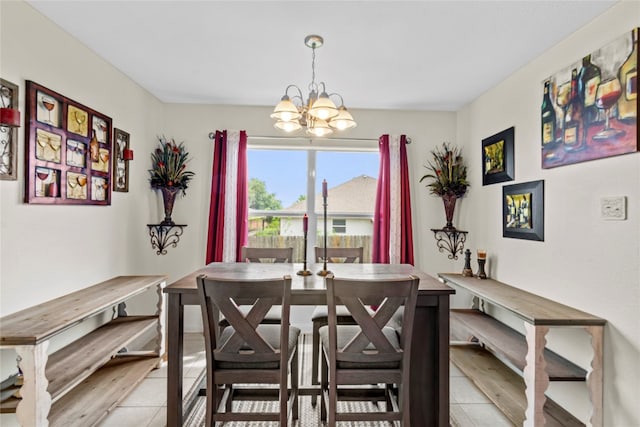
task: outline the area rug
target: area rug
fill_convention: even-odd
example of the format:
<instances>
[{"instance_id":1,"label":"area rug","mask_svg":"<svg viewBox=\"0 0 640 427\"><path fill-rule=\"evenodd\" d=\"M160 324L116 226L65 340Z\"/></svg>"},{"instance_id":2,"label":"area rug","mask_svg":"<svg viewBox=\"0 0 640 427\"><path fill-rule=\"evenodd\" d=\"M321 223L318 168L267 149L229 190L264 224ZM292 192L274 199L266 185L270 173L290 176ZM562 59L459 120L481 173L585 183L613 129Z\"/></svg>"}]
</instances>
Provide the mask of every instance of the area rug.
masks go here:
<instances>
[{"instance_id":1,"label":"area rug","mask_svg":"<svg viewBox=\"0 0 640 427\"><path fill-rule=\"evenodd\" d=\"M312 342L311 334L303 334L300 338L299 348L301 352L300 363L300 386L310 385L311 379ZM298 427L317 427L321 425L319 421L319 405L312 407L310 396L300 396L299 401L299 418L294 425ZM205 422L205 397L198 397L195 403L193 409L183 422L185 427L203 427ZM252 402L246 401L234 403L234 410L256 412L276 411L277 402ZM364 402L339 402L339 411L348 412L374 411L378 410L375 404ZM340 427L387 427L393 425L399 426L399 423L375 422L339 422ZM275 427L280 425L276 422L226 422L224 427Z\"/></svg>"}]
</instances>

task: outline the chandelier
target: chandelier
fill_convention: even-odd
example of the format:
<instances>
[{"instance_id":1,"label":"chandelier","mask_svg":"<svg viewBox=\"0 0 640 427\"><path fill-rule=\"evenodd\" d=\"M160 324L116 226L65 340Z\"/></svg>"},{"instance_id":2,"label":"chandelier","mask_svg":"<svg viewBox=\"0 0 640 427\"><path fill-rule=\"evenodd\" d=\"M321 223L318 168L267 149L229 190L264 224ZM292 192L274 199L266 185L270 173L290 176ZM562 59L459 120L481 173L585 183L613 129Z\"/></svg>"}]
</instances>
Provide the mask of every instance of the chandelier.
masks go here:
<instances>
[{"instance_id":1,"label":"chandelier","mask_svg":"<svg viewBox=\"0 0 640 427\"><path fill-rule=\"evenodd\" d=\"M316 35L308 35L305 39L305 45L312 49L312 80L309 86L309 93L305 102L301 89L295 85L290 85L285 89L285 93L270 116L277 121L273 126L287 132L291 132L301 129L304 125L308 134L320 137L329 135L333 133L333 129L344 130L355 127L357 125L353 118L344 105L342 96L336 93L327 94L324 82L316 83L315 78L315 50L323 45L323 37ZM330 98L332 96L339 98L340 106L336 106ZM289 96L289 89L297 91L293 96Z\"/></svg>"}]
</instances>

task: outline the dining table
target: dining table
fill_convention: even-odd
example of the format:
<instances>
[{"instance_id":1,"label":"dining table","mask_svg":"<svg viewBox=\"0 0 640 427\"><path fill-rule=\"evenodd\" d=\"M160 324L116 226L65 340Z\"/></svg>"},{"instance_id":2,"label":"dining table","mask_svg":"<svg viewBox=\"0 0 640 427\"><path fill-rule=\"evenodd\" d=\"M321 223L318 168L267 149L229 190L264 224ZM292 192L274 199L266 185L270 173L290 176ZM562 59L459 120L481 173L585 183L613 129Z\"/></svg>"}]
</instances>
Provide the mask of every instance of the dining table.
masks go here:
<instances>
[{"instance_id":1,"label":"dining table","mask_svg":"<svg viewBox=\"0 0 640 427\"><path fill-rule=\"evenodd\" d=\"M449 321L450 297L456 290L410 264L361 264L333 263L327 267L335 277L354 279L386 279L412 275L420 278L411 349L410 376L410 397L411 425L420 427L449 426ZM323 264L307 264L309 275L296 274L303 271L303 263L212 263L196 270L164 288L167 298L167 323L166 327L167 345L167 427L182 426L184 417L183 408L183 358L184 306L199 305L196 277L202 275L239 280L291 276L291 305L327 305L325 277L316 273L323 271Z\"/></svg>"}]
</instances>

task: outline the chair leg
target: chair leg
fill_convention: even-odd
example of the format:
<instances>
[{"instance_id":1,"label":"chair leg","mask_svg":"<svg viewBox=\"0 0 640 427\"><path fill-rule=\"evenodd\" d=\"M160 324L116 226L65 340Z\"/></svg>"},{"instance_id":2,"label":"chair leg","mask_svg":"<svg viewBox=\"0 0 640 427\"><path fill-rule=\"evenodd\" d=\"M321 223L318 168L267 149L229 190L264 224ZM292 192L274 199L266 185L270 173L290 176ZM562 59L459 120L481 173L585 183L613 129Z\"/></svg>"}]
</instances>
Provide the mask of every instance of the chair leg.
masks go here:
<instances>
[{"instance_id":1,"label":"chair leg","mask_svg":"<svg viewBox=\"0 0 640 427\"><path fill-rule=\"evenodd\" d=\"M299 352L296 347L294 356L292 361L291 376L291 383L292 393L294 393L293 408L293 420L297 420L299 417L299 400L298 402L299 394L299 366L298 362L299 358Z\"/></svg>"},{"instance_id":2,"label":"chair leg","mask_svg":"<svg viewBox=\"0 0 640 427\"><path fill-rule=\"evenodd\" d=\"M313 320L312 339L312 365L311 374L312 378L311 385L319 385L319 371L320 349L320 343L319 330L321 326L326 325L326 323L319 320ZM312 394L311 399L312 407L315 407L317 403L317 396Z\"/></svg>"},{"instance_id":3,"label":"chair leg","mask_svg":"<svg viewBox=\"0 0 640 427\"><path fill-rule=\"evenodd\" d=\"M328 427L336 427L337 409L337 386L335 381L329 381L329 390L328 413Z\"/></svg>"},{"instance_id":4,"label":"chair leg","mask_svg":"<svg viewBox=\"0 0 640 427\"><path fill-rule=\"evenodd\" d=\"M321 398L320 411L320 420L324 423L327 419L327 408L328 402L326 402L324 393L328 390L328 363L325 357L324 350L321 353L322 358L321 369L320 400Z\"/></svg>"}]
</instances>

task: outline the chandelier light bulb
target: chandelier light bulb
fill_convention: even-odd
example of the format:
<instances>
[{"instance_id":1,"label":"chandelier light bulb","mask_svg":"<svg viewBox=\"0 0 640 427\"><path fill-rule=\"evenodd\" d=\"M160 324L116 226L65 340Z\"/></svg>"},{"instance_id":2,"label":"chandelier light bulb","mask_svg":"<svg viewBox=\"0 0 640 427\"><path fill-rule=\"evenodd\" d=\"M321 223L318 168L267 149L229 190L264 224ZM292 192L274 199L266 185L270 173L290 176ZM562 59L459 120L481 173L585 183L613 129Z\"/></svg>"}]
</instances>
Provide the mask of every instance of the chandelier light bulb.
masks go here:
<instances>
[{"instance_id":1,"label":"chandelier light bulb","mask_svg":"<svg viewBox=\"0 0 640 427\"><path fill-rule=\"evenodd\" d=\"M338 115L329 122L329 126L335 129L340 130L344 130L356 127L357 123L353 119L351 115L344 106L340 106Z\"/></svg>"},{"instance_id":2,"label":"chandelier light bulb","mask_svg":"<svg viewBox=\"0 0 640 427\"><path fill-rule=\"evenodd\" d=\"M296 120L289 121L285 121L279 120L281 121L277 121L274 125L275 128L282 130L286 132L292 132L301 129L301 124Z\"/></svg>"}]
</instances>

